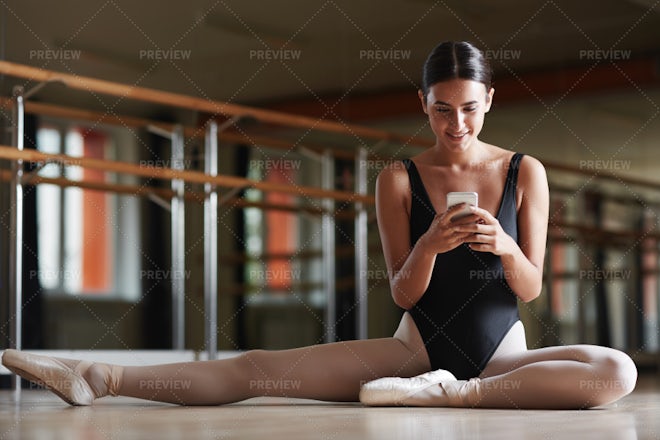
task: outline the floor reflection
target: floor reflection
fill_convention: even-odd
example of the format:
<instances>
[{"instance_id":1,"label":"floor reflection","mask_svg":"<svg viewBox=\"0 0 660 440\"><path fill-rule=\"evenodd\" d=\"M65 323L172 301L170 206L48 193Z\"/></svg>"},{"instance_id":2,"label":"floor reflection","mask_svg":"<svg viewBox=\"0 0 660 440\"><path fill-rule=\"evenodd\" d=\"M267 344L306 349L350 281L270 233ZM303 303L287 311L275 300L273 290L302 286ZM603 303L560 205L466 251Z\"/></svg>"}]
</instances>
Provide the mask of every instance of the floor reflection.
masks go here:
<instances>
[{"instance_id":1,"label":"floor reflection","mask_svg":"<svg viewBox=\"0 0 660 440\"><path fill-rule=\"evenodd\" d=\"M397 408L366 408L361 418L364 422L364 438L459 439L562 439L637 440L636 420L632 412L615 409L600 409L581 411L491 410L478 409L468 410L449 408L427 408L423 409Z\"/></svg>"}]
</instances>

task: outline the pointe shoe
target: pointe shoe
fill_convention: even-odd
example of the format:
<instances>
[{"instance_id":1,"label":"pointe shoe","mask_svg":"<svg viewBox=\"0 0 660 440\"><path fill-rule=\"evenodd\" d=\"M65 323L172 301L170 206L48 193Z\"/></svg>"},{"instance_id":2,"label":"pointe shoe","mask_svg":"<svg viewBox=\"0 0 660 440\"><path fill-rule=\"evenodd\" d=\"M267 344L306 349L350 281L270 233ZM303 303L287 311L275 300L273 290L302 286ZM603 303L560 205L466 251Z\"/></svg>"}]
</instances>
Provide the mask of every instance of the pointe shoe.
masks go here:
<instances>
[{"instance_id":1,"label":"pointe shoe","mask_svg":"<svg viewBox=\"0 0 660 440\"><path fill-rule=\"evenodd\" d=\"M92 363L84 361L79 362L73 369L55 358L6 349L2 357L2 364L11 371L22 377L47 388L71 405L85 406L90 405L96 397L90 385L82 376Z\"/></svg>"},{"instance_id":2,"label":"pointe shoe","mask_svg":"<svg viewBox=\"0 0 660 440\"><path fill-rule=\"evenodd\" d=\"M457 381L456 377L450 372L446 370L434 370L411 378L387 377L378 379L368 382L361 387L359 398L361 403L371 406L393 406L406 405L405 400L426 389L432 386L438 386L441 382L452 381Z\"/></svg>"}]
</instances>

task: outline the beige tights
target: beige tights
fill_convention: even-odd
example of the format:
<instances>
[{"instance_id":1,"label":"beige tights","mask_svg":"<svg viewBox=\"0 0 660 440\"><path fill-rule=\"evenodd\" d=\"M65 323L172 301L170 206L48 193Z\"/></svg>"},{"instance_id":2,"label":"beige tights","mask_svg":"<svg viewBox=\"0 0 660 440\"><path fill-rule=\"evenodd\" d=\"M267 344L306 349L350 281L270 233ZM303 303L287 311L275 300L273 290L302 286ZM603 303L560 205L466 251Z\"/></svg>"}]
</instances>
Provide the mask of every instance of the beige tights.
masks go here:
<instances>
[{"instance_id":1,"label":"beige tights","mask_svg":"<svg viewBox=\"0 0 660 440\"><path fill-rule=\"evenodd\" d=\"M98 397L113 394L185 405L212 405L225 404L259 396L272 396L337 401L357 401L361 385L367 381L388 376L411 377L430 370L426 352L413 352L397 338L378 339L342 342L278 351L253 350L230 359L134 367L121 367L99 363L80 369L78 361L62 360L72 368L78 368ZM463 381L453 381L430 387L404 402L411 405L504 408L584 408L608 404L631 392L636 384L637 371L633 361L622 352L609 348L587 345L575 345L528 350L524 347L524 330L522 341L512 332L507 336L479 378Z\"/></svg>"},{"instance_id":2,"label":"beige tights","mask_svg":"<svg viewBox=\"0 0 660 440\"><path fill-rule=\"evenodd\" d=\"M406 400L405 404L419 406L447 406L456 407L570 409L594 407L611 403L630 393L635 387L638 372L631 358L620 351L605 347L590 345L561 346L527 350L523 325L519 320L505 337L479 378L449 382L430 387Z\"/></svg>"},{"instance_id":3,"label":"beige tights","mask_svg":"<svg viewBox=\"0 0 660 440\"><path fill-rule=\"evenodd\" d=\"M283 351L251 351L232 359L138 367L124 367L119 395L129 396L184 405L214 405L234 402L257 396L274 396L335 401L356 401L361 384L378 377L393 376L409 377L424 372L422 365L398 340L385 339L330 344ZM636 383L637 371L631 359L620 351L599 346L576 345L544 348L500 357L490 363L480 378L445 383L428 389L405 402L409 405L502 408L578 409L604 405L615 401L631 392Z\"/></svg>"},{"instance_id":4,"label":"beige tights","mask_svg":"<svg viewBox=\"0 0 660 440\"><path fill-rule=\"evenodd\" d=\"M135 367L124 367L120 395L187 405L214 405L234 402L257 396L271 396L314 399L330 401L357 401L360 387L363 383L384 376L412 377L429 369L425 353L412 353L400 340L393 338L376 339L333 343L288 350L276 351L253 350L231 359Z\"/></svg>"}]
</instances>

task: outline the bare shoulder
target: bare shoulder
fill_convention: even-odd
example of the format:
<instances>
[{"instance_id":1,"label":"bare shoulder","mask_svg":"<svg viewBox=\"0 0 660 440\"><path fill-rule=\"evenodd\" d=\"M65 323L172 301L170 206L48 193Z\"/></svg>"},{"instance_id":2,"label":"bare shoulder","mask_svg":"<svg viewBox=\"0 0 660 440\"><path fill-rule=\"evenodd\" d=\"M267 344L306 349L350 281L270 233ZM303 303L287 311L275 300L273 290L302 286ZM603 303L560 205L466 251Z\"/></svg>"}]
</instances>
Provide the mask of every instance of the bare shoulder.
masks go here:
<instances>
[{"instance_id":1,"label":"bare shoulder","mask_svg":"<svg viewBox=\"0 0 660 440\"><path fill-rule=\"evenodd\" d=\"M381 202L386 200L389 202L396 201L408 206L408 196L410 193L410 186L408 174L405 163L401 161L397 161L389 164L382 169L377 176L376 185L376 194L377 202Z\"/></svg>"},{"instance_id":2,"label":"bare shoulder","mask_svg":"<svg viewBox=\"0 0 660 440\"><path fill-rule=\"evenodd\" d=\"M526 154L522 159L519 168L517 190L517 195L518 207L523 205L527 206L542 207L542 210L547 214L549 199L549 189L545 169L542 163L537 159Z\"/></svg>"},{"instance_id":3,"label":"bare shoulder","mask_svg":"<svg viewBox=\"0 0 660 440\"><path fill-rule=\"evenodd\" d=\"M537 159L529 155L524 155L520 163L518 179L519 185L524 188L536 187L539 185L547 186L547 179L545 169L542 163Z\"/></svg>"},{"instance_id":4,"label":"bare shoulder","mask_svg":"<svg viewBox=\"0 0 660 440\"><path fill-rule=\"evenodd\" d=\"M395 161L385 166L379 173L377 177L377 186L385 186L390 189L400 189L409 187L409 180L406 166L403 161Z\"/></svg>"}]
</instances>

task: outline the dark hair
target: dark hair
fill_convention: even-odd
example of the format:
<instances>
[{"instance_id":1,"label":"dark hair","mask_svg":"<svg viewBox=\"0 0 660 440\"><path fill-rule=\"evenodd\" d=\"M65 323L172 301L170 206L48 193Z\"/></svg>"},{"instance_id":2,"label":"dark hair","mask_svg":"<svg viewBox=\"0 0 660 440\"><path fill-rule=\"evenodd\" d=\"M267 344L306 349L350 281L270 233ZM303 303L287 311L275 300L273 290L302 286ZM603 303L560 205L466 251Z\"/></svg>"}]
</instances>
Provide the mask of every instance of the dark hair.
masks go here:
<instances>
[{"instance_id":1,"label":"dark hair","mask_svg":"<svg viewBox=\"0 0 660 440\"><path fill-rule=\"evenodd\" d=\"M469 42L460 41L462 42L447 41L437 45L429 55L423 67L422 92L426 97L430 87L436 83L457 78L476 81L483 83L489 91L491 87L492 73L490 64L481 51Z\"/></svg>"}]
</instances>

